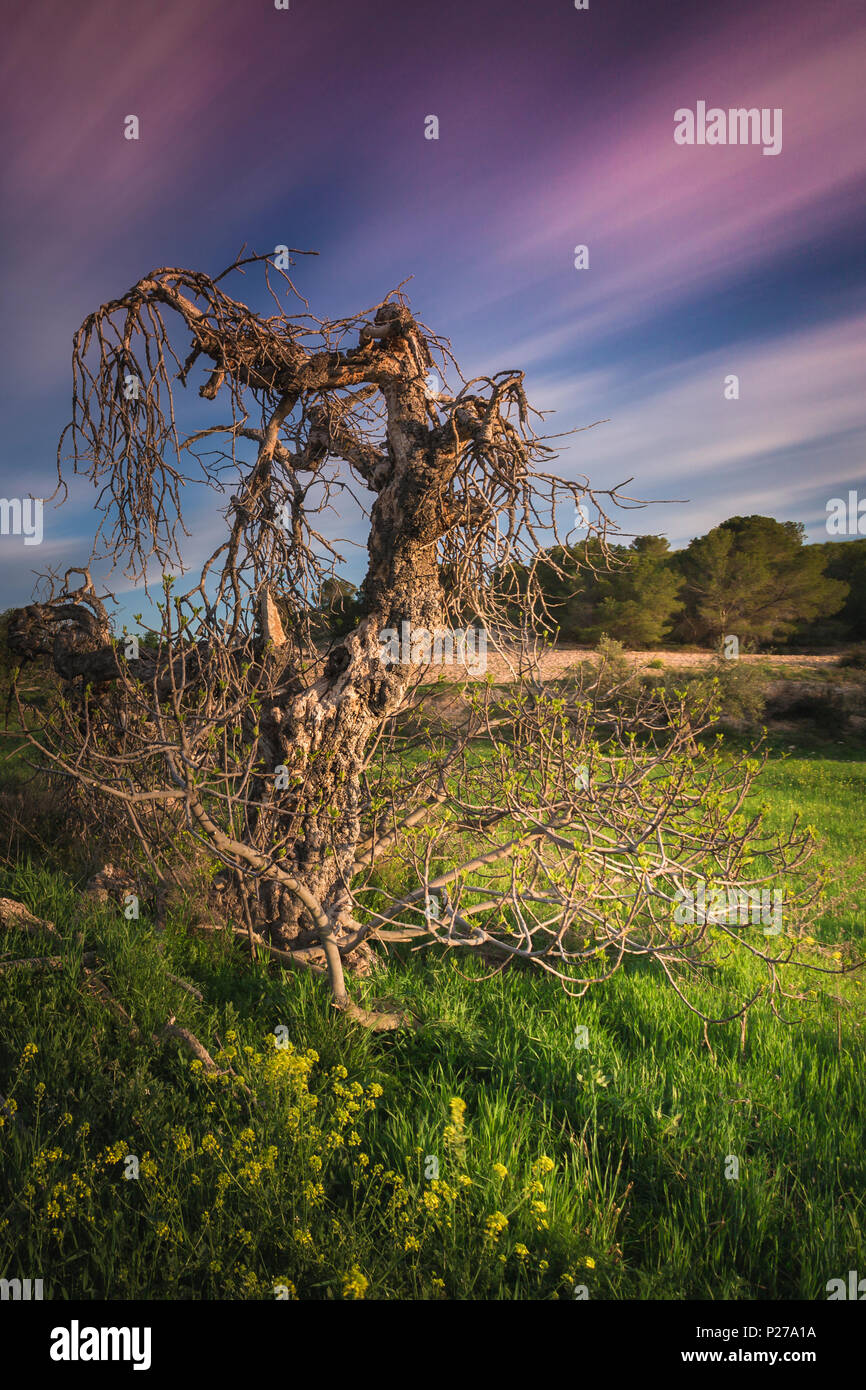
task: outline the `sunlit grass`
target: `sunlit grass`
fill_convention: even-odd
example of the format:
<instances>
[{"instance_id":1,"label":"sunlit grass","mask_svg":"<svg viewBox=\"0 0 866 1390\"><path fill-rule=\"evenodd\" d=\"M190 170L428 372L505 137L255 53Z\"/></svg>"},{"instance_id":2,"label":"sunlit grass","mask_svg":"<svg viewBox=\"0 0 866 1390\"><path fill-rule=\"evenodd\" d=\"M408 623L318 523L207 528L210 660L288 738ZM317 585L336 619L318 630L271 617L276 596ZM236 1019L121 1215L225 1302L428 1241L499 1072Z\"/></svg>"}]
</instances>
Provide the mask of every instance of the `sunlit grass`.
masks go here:
<instances>
[{"instance_id":1,"label":"sunlit grass","mask_svg":"<svg viewBox=\"0 0 866 1390\"><path fill-rule=\"evenodd\" d=\"M0 972L0 1088L8 1104L0 1134L0 1265L5 1276L44 1278L46 1297L269 1298L400 1298L572 1298L584 1286L590 1298L822 1298L827 1280L866 1267L862 985L859 977L796 975L794 988L819 994L791 1005L789 1024L758 1004L746 1026L704 1031L652 966L632 967L577 1004L553 983L520 967L497 973L457 954L396 949L366 987L368 996L400 998L422 1024L393 1036L371 1035L332 1012L321 982L248 962L228 941L190 937L176 921L160 939L149 924L103 909L82 920L70 883L36 864L7 875L0 890L57 922L67 940L62 973ZM841 869L858 850L866 830L866 761L845 749L798 747L785 761L775 755L759 785L772 828L798 813L824 837L823 856ZM238 1083L203 1078L185 1052L139 1043L82 986L74 933L82 929L107 965L111 988L146 1037L173 1014L236 1071L257 1099L251 1104ZM756 966L734 962L691 987L694 998L734 1003L760 978ZM863 893L851 907L828 914L815 930L816 946L866 936ZM35 954L34 938L10 932L2 944L10 957ZM171 983L167 970L199 985L204 1005ZM267 1038L282 1024L292 1047L278 1051ZM141 1161L139 1179L123 1178L127 1154Z\"/></svg>"}]
</instances>

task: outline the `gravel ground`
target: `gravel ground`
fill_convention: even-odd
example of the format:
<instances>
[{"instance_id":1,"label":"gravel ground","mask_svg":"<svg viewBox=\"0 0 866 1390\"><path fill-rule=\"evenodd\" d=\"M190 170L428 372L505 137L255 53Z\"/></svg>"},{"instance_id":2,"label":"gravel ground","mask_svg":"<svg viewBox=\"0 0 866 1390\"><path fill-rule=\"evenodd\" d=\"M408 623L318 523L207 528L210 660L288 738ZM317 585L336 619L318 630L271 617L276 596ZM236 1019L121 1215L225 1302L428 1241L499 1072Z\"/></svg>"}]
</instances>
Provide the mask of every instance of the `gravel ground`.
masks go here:
<instances>
[{"instance_id":1,"label":"gravel ground","mask_svg":"<svg viewBox=\"0 0 866 1390\"><path fill-rule=\"evenodd\" d=\"M776 671L780 675L796 672L808 673L824 667L838 664L839 654L823 655L800 654L796 655L743 655L738 659L746 663L764 663L770 671ZM713 659L714 654L710 652L676 651L629 651L624 654L642 671L657 669L649 664L660 661L667 667L680 669L705 665ZM590 648L563 646L541 653L539 662L542 678L553 678L563 675L579 661L593 658L598 655ZM508 663L502 655L494 651L488 651L486 673L469 668L466 674L481 679L483 674L492 673L498 681L514 679ZM462 667L442 667L446 678L465 679Z\"/></svg>"}]
</instances>

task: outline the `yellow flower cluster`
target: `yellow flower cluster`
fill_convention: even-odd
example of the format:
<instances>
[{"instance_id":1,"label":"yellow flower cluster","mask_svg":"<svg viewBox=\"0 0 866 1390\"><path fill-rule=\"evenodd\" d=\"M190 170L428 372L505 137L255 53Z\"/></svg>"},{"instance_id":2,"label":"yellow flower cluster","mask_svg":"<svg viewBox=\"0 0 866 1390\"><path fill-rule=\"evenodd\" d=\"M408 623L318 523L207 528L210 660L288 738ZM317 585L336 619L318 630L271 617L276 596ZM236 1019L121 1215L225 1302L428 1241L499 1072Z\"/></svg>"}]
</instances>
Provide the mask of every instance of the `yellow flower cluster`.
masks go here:
<instances>
[{"instance_id":1,"label":"yellow flower cluster","mask_svg":"<svg viewBox=\"0 0 866 1390\"><path fill-rule=\"evenodd\" d=\"M93 1193L93 1185L99 1178L101 1172L105 1172L127 1154L126 1145L121 1141L102 1150L85 1164L81 1173L71 1171L63 1182L52 1180L51 1169L62 1164L72 1164L72 1158L59 1146L43 1148L36 1153L31 1164L30 1179L22 1189L26 1198L34 1199L38 1187L46 1190L46 1215L55 1220L62 1216L82 1215L90 1222L94 1221L93 1213L84 1210L90 1203Z\"/></svg>"},{"instance_id":2,"label":"yellow flower cluster","mask_svg":"<svg viewBox=\"0 0 866 1390\"><path fill-rule=\"evenodd\" d=\"M252 1062L264 1061L259 1076L261 1082L276 1089L283 1089L300 1093L306 1093L308 1079L313 1068L319 1060L318 1053L312 1048L300 1054L288 1040L284 1046L279 1046L277 1037L270 1033L270 1049L266 1058L256 1053Z\"/></svg>"},{"instance_id":3,"label":"yellow flower cluster","mask_svg":"<svg viewBox=\"0 0 866 1390\"><path fill-rule=\"evenodd\" d=\"M76 1173L72 1173L66 1181L56 1182L46 1190L43 1212L47 1218L54 1221L79 1216L91 1223L95 1220L94 1216L89 1207L92 1196L92 1189L86 1180ZM28 1184L29 1191L25 1189L26 1195L33 1196L32 1184ZM61 1234L56 1230L55 1235Z\"/></svg>"},{"instance_id":4,"label":"yellow flower cluster","mask_svg":"<svg viewBox=\"0 0 866 1390\"><path fill-rule=\"evenodd\" d=\"M193 1142L191 1137L187 1131L181 1127L174 1127L171 1132L173 1143L176 1150L179 1154L184 1155L191 1154L193 1150Z\"/></svg>"},{"instance_id":5,"label":"yellow flower cluster","mask_svg":"<svg viewBox=\"0 0 866 1390\"><path fill-rule=\"evenodd\" d=\"M465 1120L466 1102L455 1096L449 1102L450 1122L445 1126L443 1138L446 1144L457 1145L465 1143Z\"/></svg>"},{"instance_id":6,"label":"yellow flower cluster","mask_svg":"<svg viewBox=\"0 0 866 1390\"><path fill-rule=\"evenodd\" d=\"M466 1171L472 1135L467 1132L467 1102L456 1095L447 1100L445 1175L422 1183L371 1161L364 1145L364 1118L383 1094L382 1085L351 1081L344 1065L316 1075L317 1095L310 1092L319 1054L279 1042L273 1034L258 1048L238 1045L237 1033L229 1032L219 1060L233 1063L251 1086L270 1088L275 1094L237 1134L222 1132L218 1123L199 1140L196 1128L169 1124L164 1131L166 1161L158 1166L150 1153L138 1154L141 1176L154 1180L139 1191L158 1241L188 1245L183 1256L197 1261L202 1243L224 1256L207 1266L226 1297L272 1297L278 1287L297 1293L288 1277L266 1278L225 1254L232 1248L253 1264L261 1212L285 1216L289 1198L289 1247L300 1268L329 1268L335 1248L348 1247L340 1279L344 1299L365 1299L370 1291L370 1279L355 1260L365 1254L328 1208L333 1163L339 1159L339 1177L352 1183L356 1214L362 1204L383 1217L388 1244L428 1271L433 1255L432 1290L445 1295L445 1283L435 1269L447 1247L471 1228L487 1242L490 1262L514 1260L526 1272L545 1273L549 1264L524 1244L501 1238L518 1221L533 1221L538 1232L548 1228L549 1177L557 1166L545 1153L533 1161L529 1181L519 1184L502 1160L491 1163L488 1172L503 1185L496 1198L506 1210L479 1213L470 1193L480 1190ZM127 1157L131 1141L120 1139L86 1161L79 1175L67 1173L74 1161L59 1147L43 1147L32 1163L30 1217L60 1223L73 1215L91 1219L93 1189L106 1172L111 1185L125 1174L107 1171ZM281 1124L279 1147L265 1143L260 1120ZM80 1125L75 1140L87 1140L89 1125ZM223 1111L222 1096L205 1109ZM411 1155L413 1168L423 1148ZM481 1175L481 1192L490 1181Z\"/></svg>"},{"instance_id":7,"label":"yellow flower cluster","mask_svg":"<svg viewBox=\"0 0 866 1390\"><path fill-rule=\"evenodd\" d=\"M487 1217L485 1224L485 1233L488 1238L494 1241L497 1240L502 1233L508 1226L508 1217L500 1211L495 1211Z\"/></svg>"},{"instance_id":8,"label":"yellow flower cluster","mask_svg":"<svg viewBox=\"0 0 866 1390\"><path fill-rule=\"evenodd\" d=\"M117 1141L112 1145L108 1146L98 1155L94 1161L96 1165L103 1166L106 1170L124 1158L128 1151L127 1145L122 1141Z\"/></svg>"},{"instance_id":9,"label":"yellow flower cluster","mask_svg":"<svg viewBox=\"0 0 866 1390\"><path fill-rule=\"evenodd\" d=\"M237 1176L239 1181L248 1183L252 1186L260 1183L265 1173L273 1173L276 1168L276 1161L279 1153L275 1146L269 1146L259 1158L251 1158L237 1170Z\"/></svg>"},{"instance_id":10,"label":"yellow flower cluster","mask_svg":"<svg viewBox=\"0 0 866 1390\"><path fill-rule=\"evenodd\" d=\"M370 1283L356 1264L344 1279L343 1286L343 1298L364 1299Z\"/></svg>"}]
</instances>

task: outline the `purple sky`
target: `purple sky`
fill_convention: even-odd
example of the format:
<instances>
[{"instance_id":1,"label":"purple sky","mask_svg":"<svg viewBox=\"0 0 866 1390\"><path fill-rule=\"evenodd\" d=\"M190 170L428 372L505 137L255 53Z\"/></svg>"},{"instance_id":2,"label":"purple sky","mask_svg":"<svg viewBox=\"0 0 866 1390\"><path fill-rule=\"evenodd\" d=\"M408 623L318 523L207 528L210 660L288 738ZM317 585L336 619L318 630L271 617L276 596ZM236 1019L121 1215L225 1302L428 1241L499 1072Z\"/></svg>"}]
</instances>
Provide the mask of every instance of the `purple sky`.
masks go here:
<instances>
[{"instance_id":1,"label":"purple sky","mask_svg":"<svg viewBox=\"0 0 866 1390\"><path fill-rule=\"evenodd\" d=\"M87 313L159 264L217 271L246 243L261 252L281 243L318 250L295 274L315 313L344 316L377 301L409 275L412 306L433 329L450 337L465 372L522 366L534 404L556 411L547 428L558 432L608 416L611 423L576 437L562 452L560 472L587 473L598 488L634 475L638 495L688 499L686 504L630 514L629 528L664 532L678 545L732 514L757 512L805 522L811 539L823 539L826 500L866 486L865 234L866 230L866 10L860 0L741 1L715 6L641 0L594 0L581 12L568 0L466 0L423 5L403 0L293 0L287 13L266 0L33 0L6 20L0 102L6 135L2 159L4 288L2 497L50 494L57 438L69 415L71 335ZM63 509L46 511L42 546L0 536L0 607L29 598L34 569L85 560L92 531L92 498L82 482ZM758 146L678 146L673 141L674 110L707 105L783 109L783 152L767 158ZM198 559L220 526L211 505L195 518L189 558ZM363 516L341 517L340 535L363 539ZM740 376L740 400L725 401L722 382L729 372ZM124 116L140 118L140 141L123 139ZM590 269L573 268L577 243L589 245ZM424 140L424 118L439 116L440 140ZM216 422L214 407L204 404L202 424Z\"/></svg>"}]
</instances>

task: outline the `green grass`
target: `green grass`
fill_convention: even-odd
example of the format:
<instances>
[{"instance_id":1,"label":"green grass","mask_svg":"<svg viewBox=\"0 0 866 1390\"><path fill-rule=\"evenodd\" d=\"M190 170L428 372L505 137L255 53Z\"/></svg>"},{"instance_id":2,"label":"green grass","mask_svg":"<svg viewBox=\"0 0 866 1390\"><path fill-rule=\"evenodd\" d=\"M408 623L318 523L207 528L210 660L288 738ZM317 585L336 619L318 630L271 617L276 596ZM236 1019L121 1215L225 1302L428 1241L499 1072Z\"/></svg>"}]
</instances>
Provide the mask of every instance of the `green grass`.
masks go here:
<instances>
[{"instance_id":1,"label":"green grass","mask_svg":"<svg viewBox=\"0 0 866 1390\"><path fill-rule=\"evenodd\" d=\"M230 942L190 936L176 920L162 939L146 921L128 922L113 908L81 914L65 877L28 863L0 880L0 891L56 922L66 939L62 972L0 972L0 1090L11 1103L0 1132L0 1273L44 1279L46 1298L272 1298L278 1285L303 1298L573 1298L576 1285L601 1299L824 1298L827 1280L866 1268L862 983L798 972L793 986L818 993L791 1006L788 1024L757 1005L743 1040L738 1026L708 1032L650 966L623 971L581 1003L568 999L555 983L519 968L485 978L480 962L441 953L392 955L367 993L408 1003L423 1026L394 1035L372 1035L332 1013L321 982L248 962ZM825 836L827 859L845 872L866 831L866 765L861 754L825 745L775 753L760 786L773 823L799 813ZM77 930L106 963L106 981L145 1037L141 1043L82 987ZM183 1050L146 1041L173 1014L239 1079L206 1079ZM866 916L862 891L852 907L830 911L814 934L827 944L853 939L863 950ZM735 1001L759 975L742 962L724 968L695 998ZM9 958L37 954L36 937L8 932L3 946ZM166 970L195 983L205 996L201 1004L169 979ZM292 1047L277 1050L267 1036L283 1024ZM139 1177L126 1180L127 1154L139 1159ZM577 1027L588 1030L588 1047L577 1047Z\"/></svg>"}]
</instances>

